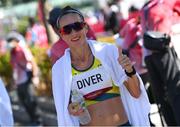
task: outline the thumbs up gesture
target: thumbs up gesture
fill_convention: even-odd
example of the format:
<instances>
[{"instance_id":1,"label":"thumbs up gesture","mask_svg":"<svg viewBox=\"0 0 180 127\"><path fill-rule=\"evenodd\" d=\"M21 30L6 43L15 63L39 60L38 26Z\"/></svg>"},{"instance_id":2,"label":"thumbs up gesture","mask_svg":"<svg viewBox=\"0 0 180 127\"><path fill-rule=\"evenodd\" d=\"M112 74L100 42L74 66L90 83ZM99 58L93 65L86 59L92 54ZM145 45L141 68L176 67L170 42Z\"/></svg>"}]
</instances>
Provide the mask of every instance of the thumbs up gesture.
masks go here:
<instances>
[{"instance_id":1,"label":"thumbs up gesture","mask_svg":"<svg viewBox=\"0 0 180 127\"><path fill-rule=\"evenodd\" d=\"M126 70L126 72L130 73L133 71L133 67L132 69L133 65L130 60L129 57L128 58L126 54L125 56L122 52L122 47L118 46L118 50L119 54L118 61L120 65L121 65L124 70Z\"/></svg>"}]
</instances>

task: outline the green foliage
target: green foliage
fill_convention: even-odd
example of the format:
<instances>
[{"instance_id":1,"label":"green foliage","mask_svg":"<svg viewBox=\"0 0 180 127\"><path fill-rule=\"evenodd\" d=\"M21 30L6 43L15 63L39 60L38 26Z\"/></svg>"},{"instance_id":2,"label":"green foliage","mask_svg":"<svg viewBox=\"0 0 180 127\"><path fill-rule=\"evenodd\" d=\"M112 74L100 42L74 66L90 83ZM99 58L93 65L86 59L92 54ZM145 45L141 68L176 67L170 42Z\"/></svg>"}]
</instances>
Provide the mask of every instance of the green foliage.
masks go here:
<instances>
[{"instance_id":1,"label":"green foliage","mask_svg":"<svg viewBox=\"0 0 180 127\"><path fill-rule=\"evenodd\" d=\"M31 50L35 58L35 62L36 61L40 71L40 84L38 90L37 88L37 93L38 95L42 95L51 96L52 95L51 84L52 80L51 82L51 63L49 58L47 54L47 49L43 48L36 47L32 47Z\"/></svg>"},{"instance_id":2,"label":"green foliage","mask_svg":"<svg viewBox=\"0 0 180 127\"><path fill-rule=\"evenodd\" d=\"M23 17L22 19L18 20L17 24L16 22L16 27L17 31L23 35L24 37L26 32L26 31L29 24L28 23L28 17Z\"/></svg>"},{"instance_id":3,"label":"green foliage","mask_svg":"<svg viewBox=\"0 0 180 127\"><path fill-rule=\"evenodd\" d=\"M6 6L9 0L0 0L0 7Z\"/></svg>"},{"instance_id":4,"label":"green foliage","mask_svg":"<svg viewBox=\"0 0 180 127\"><path fill-rule=\"evenodd\" d=\"M49 58L47 54L47 49L43 48L42 48L35 47L31 48L31 50L35 58L35 62L36 61L38 66L40 70L40 78L42 82L49 85L50 83L51 85L51 63Z\"/></svg>"},{"instance_id":5,"label":"green foliage","mask_svg":"<svg viewBox=\"0 0 180 127\"><path fill-rule=\"evenodd\" d=\"M8 51L7 53L0 56L0 75L3 80L4 81L6 85L8 85L12 83L12 68L9 61L10 59L10 55Z\"/></svg>"},{"instance_id":6,"label":"green foliage","mask_svg":"<svg viewBox=\"0 0 180 127\"><path fill-rule=\"evenodd\" d=\"M24 3L32 2L33 1L38 1L36 0L0 0L0 6L4 7L5 6L12 5L16 5Z\"/></svg>"}]
</instances>

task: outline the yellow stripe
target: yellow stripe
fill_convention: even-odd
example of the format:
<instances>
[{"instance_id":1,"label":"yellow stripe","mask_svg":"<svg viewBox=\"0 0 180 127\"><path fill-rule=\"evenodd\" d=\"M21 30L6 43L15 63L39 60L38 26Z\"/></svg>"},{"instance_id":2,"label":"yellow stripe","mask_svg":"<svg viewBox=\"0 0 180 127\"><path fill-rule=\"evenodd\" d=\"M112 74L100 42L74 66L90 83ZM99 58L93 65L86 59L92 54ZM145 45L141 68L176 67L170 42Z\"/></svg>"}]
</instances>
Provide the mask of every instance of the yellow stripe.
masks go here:
<instances>
[{"instance_id":1,"label":"yellow stripe","mask_svg":"<svg viewBox=\"0 0 180 127\"><path fill-rule=\"evenodd\" d=\"M91 100L85 100L85 105L88 106L94 104L95 104L99 101Z\"/></svg>"},{"instance_id":2,"label":"yellow stripe","mask_svg":"<svg viewBox=\"0 0 180 127\"><path fill-rule=\"evenodd\" d=\"M120 89L119 91L119 87L115 86L113 82L113 88L105 93L119 93Z\"/></svg>"}]
</instances>

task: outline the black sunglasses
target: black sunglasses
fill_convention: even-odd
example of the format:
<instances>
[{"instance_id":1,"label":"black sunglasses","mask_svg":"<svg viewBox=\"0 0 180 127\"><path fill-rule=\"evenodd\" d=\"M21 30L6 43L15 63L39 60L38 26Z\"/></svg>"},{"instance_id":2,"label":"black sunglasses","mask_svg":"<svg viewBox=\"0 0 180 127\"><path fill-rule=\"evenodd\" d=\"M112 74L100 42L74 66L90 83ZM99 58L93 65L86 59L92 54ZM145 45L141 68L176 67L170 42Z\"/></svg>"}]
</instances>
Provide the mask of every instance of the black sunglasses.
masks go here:
<instances>
[{"instance_id":1,"label":"black sunglasses","mask_svg":"<svg viewBox=\"0 0 180 127\"><path fill-rule=\"evenodd\" d=\"M61 28L60 28L59 32L64 35L67 35L71 33L73 28L75 31L79 31L83 29L86 24L85 22L74 22L76 23L69 24Z\"/></svg>"}]
</instances>

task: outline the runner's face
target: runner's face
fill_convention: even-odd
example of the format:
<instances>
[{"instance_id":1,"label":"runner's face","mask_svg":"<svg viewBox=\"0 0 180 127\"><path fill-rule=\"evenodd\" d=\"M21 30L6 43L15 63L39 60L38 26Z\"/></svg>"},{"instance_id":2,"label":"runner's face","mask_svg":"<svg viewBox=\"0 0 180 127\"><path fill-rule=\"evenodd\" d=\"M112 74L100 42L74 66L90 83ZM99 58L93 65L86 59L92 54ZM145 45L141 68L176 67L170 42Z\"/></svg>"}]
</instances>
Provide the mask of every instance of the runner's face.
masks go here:
<instances>
[{"instance_id":1,"label":"runner's face","mask_svg":"<svg viewBox=\"0 0 180 127\"><path fill-rule=\"evenodd\" d=\"M60 25L60 29L59 30L61 38L71 47L72 46L77 46L82 44L85 43L86 39L87 27L85 23L83 21L81 17L77 14L73 13L71 13L64 15L59 21Z\"/></svg>"}]
</instances>

